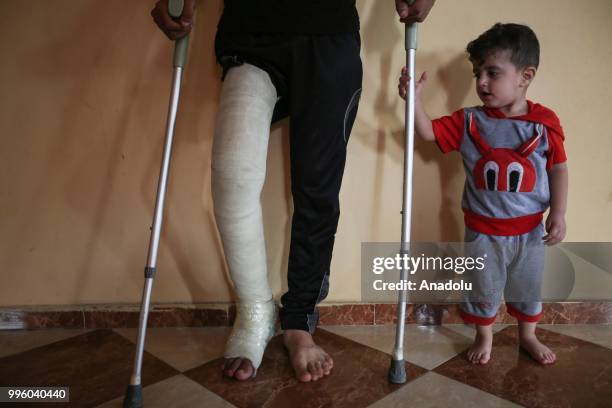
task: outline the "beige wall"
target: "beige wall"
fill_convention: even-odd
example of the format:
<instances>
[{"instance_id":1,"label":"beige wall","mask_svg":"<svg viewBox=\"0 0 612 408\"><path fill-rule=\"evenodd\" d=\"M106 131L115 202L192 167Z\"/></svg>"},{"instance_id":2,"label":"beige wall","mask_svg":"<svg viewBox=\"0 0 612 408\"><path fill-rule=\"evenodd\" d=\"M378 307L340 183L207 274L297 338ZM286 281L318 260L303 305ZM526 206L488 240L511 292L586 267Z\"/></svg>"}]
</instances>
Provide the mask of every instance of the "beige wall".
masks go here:
<instances>
[{"instance_id":1,"label":"beige wall","mask_svg":"<svg viewBox=\"0 0 612 408\"><path fill-rule=\"evenodd\" d=\"M171 71L171 46L153 26L148 13L153 0L24 0L17 2L0 1L2 63L0 67L0 263L1 271L0 305L65 304L139 302L167 108ZM431 115L440 115L478 102L473 89L470 67L463 53L466 43L497 21L527 23L538 33L542 47L541 67L529 93L530 98L554 108L562 120L567 136L566 147L570 161L570 187L567 241L612 241L612 147L610 110L612 51L611 0L572 1L568 0L439 0L426 23L421 26L418 70L428 70L431 79L424 100ZM392 0L358 0L363 38L364 90L359 115L349 145L349 155L342 192L342 214L332 269L332 290L327 301L359 301L360 245L362 241L398 241L400 229L403 105L396 95L396 81L404 58L402 26L396 21ZM165 223L153 298L155 302L212 302L232 299L211 207L209 165L220 73L214 62L212 43L221 0L201 1L192 41L177 127ZM463 177L459 156L442 156L435 146L417 142L413 239L418 240L460 240L463 229L459 204ZM287 144L287 121L273 128L270 145L268 178L263 196L270 274L277 294L286 286L284 273L288 251L290 210Z\"/></svg>"}]
</instances>

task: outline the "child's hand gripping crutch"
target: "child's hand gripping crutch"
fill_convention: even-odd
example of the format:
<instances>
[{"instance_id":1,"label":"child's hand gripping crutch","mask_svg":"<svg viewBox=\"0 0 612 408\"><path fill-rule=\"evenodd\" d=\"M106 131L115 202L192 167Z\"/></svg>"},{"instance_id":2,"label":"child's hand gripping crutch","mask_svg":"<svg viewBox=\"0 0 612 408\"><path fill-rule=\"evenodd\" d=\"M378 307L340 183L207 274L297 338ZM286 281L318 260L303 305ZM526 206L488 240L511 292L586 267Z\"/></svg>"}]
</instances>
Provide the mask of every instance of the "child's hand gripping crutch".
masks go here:
<instances>
[{"instance_id":1,"label":"child's hand gripping crutch","mask_svg":"<svg viewBox=\"0 0 612 408\"><path fill-rule=\"evenodd\" d=\"M165 142L161 169L159 177L153 223L151 229L147 264L145 268L145 283L140 311L137 347L134 360L133 372L123 402L123 408L139 408L143 406L141 374L144 346L152 288L156 270L157 256L163 218L164 201L169 171L175 124L179 101L182 72L185 65L189 38L189 33L175 42L173 80L167 121ZM175 19L180 18L184 10L184 0L168 0L168 13Z\"/></svg>"},{"instance_id":2,"label":"child's hand gripping crutch","mask_svg":"<svg viewBox=\"0 0 612 408\"><path fill-rule=\"evenodd\" d=\"M410 242L412 195L412 184L414 137L415 113L415 82L411 80L408 84L408 91L406 97L405 122L405 142L402 215L402 229L400 255L409 254ZM402 289L399 293L397 312L397 323L395 344L388 376L391 383L406 383L406 372L403 351L406 305L406 291ZM411 78L415 78L415 60L417 44L417 22L413 22L405 24L405 41L407 74ZM406 269L402 269L400 275L400 283L408 278ZM416 0L407 0L408 5L412 5Z\"/></svg>"}]
</instances>

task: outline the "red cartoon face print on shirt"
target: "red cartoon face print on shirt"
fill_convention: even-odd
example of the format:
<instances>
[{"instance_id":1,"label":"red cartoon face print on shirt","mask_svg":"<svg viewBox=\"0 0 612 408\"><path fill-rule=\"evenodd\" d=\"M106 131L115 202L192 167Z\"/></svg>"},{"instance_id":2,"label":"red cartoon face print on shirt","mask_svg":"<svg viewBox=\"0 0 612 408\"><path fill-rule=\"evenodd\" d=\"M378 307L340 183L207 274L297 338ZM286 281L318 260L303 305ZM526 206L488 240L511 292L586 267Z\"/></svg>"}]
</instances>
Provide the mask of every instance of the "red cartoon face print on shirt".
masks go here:
<instances>
[{"instance_id":1,"label":"red cartoon face print on shirt","mask_svg":"<svg viewBox=\"0 0 612 408\"><path fill-rule=\"evenodd\" d=\"M543 125L536 125L536 134L515 150L508 148L492 148L479 133L473 114L469 115L468 133L482 157L478 160L473 170L473 175L476 187L483 190L514 192L532 192L536 183L536 171L528 157L536 150L543 133Z\"/></svg>"}]
</instances>

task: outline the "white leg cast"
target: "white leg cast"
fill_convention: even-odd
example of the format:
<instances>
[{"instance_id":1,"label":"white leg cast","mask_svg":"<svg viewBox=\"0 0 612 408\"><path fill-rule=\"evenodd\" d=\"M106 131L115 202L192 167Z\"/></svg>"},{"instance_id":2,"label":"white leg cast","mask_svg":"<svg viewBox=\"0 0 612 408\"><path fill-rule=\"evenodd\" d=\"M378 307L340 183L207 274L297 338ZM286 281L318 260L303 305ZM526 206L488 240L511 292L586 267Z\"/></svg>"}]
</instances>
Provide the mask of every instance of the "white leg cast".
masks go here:
<instances>
[{"instance_id":1,"label":"white leg cast","mask_svg":"<svg viewBox=\"0 0 612 408\"><path fill-rule=\"evenodd\" d=\"M248 64L232 68L228 73L223 84L213 147L212 170L212 188L216 220L223 243L227 264L239 299L235 326L227 345L226 357L248 357L256 370L259 365L266 345L273 334L276 312L267 276L266 256L260 195L265 181L268 144L271 120L277 97L276 89L265 71Z\"/></svg>"},{"instance_id":2,"label":"white leg cast","mask_svg":"<svg viewBox=\"0 0 612 408\"><path fill-rule=\"evenodd\" d=\"M255 370L252 376L255 376L257 369L261 363L264 351L267 344L274 334L276 327L276 309L273 298L266 302L240 302L237 306L237 314L233 329L227 343L224 358L240 357L247 358L251 361Z\"/></svg>"}]
</instances>

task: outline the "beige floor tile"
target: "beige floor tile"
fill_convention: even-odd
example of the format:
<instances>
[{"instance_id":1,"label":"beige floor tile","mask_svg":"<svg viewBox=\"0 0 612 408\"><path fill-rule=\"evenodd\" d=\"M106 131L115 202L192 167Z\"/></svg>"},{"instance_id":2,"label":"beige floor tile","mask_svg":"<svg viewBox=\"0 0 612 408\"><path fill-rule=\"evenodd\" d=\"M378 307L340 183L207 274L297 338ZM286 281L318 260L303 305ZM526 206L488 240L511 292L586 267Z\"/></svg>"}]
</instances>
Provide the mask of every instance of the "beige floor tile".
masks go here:
<instances>
[{"instance_id":1,"label":"beige floor tile","mask_svg":"<svg viewBox=\"0 0 612 408\"><path fill-rule=\"evenodd\" d=\"M153 328L147 330L145 345L145 350L178 370L183 372L217 358L223 355L225 342L230 333L231 327L204 327L200 328ZM137 329L115 329L116 332L136 343L137 339Z\"/></svg>"},{"instance_id":2,"label":"beige floor tile","mask_svg":"<svg viewBox=\"0 0 612 408\"><path fill-rule=\"evenodd\" d=\"M449 324L444 326L453 331L471 339L474 339L475 335L475 330L473 325L461 324ZM509 326L508 324L493 324L493 332L496 333L505 328Z\"/></svg>"},{"instance_id":3,"label":"beige floor tile","mask_svg":"<svg viewBox=\"0 0 612 408\"><path fill-rule=\"evenodd\" d=\"M419 408L428 407L469 407L490 408L505 408L518 407L520 406L493 395L432 372L430 372L408 384L406 386L371 405L370 408L405 407L415 407Z\"/></svg>"},{"instance_id":4,"label":"beige floor tile","mask_svg":"<svg viewBox=\"0 0 612 408\"><path fill-rule=\"evenodd\" d=\"M86 329L39 329L35 330L4 330L0 331L0 357L6 356L35 348L71 337L83 334L91 330Z\"/></svg>"},{"instance_id":5,"label":"beige floor tile","mask_svg":"<svg viewBox=\"0 0 612 408\"><path fill-rule=\"evenodd\" d=\"M182 375L178 375L143 388L143 404L148 408L169 408L167 407L180 408L204 407L211 408L230 408L234 406L217 395L197 383ZM122 408L123 396L100 405L95 408Z\"/></svg>"},{"instance_id":6,"label":"beige floor tile","mask_svg":"<svg viewBox=\"0 0 612 408\"><path fill-rule=\"evenodd\" d=\"M462 324L458 324L438 326L420 326L412 324L406 325L405 334L404 356L407 361L431 370L468 348L474 336L473 329ZM392 353L395 342L396 325L379 325L377 326L321 326L325 329L386 353ZM502 325L495 325L495 330L501 330Z\"/></svg>"},{"instance_id":7,"label":"beige floor tile","mask_svg":"<svg viewBox=\"0 0 612 408\"><path fill-rule=\"evenodd\" d=\"M537 326L557 333L571 336L603 346L612 349L612 325L598 324L575 324L571 325L561 324L554 325L550 324L542 324Z\"/></svg>"}]
</instances>

